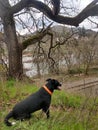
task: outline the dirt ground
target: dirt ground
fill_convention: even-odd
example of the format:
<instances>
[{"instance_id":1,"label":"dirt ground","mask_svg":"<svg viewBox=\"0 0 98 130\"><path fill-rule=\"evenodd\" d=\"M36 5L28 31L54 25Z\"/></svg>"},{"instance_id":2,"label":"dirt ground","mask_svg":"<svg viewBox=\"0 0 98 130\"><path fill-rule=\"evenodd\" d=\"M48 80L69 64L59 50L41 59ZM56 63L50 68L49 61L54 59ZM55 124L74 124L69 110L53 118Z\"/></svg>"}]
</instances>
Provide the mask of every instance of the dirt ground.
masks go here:
<instances>
[{"instance_id":1,"label":"dirt ground","mask_svg":"<svg viewBox=\"0 0 98 130\"><path fill-rule=\"evenodd\" d=\"M79 81L75 81L69 82L69 81L64 84L63 89L68 92L82 94L86 95L90 95L94 96L92 95L96 96L97 95L98 97L98 77L84 77L84 78L77 80Z\"/></svg>"}]
</instances>

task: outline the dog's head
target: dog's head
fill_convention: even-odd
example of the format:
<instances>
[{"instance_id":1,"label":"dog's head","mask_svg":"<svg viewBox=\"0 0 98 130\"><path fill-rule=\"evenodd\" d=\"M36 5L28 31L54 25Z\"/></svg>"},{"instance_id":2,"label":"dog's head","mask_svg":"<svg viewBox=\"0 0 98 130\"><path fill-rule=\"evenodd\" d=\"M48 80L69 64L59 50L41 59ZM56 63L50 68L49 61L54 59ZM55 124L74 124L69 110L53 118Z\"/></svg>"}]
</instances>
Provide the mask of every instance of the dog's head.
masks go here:
<instances>
[{"instance_id":1,"label":"dog's head","mask_svg":"<svg viewBox=\"0 0 98 130\"><path fill-rule=\"evenodd\" d=\"M58 80L52 79L48 79L46 80L48 83L46 85L49 89L53 91L54 90L61 90L61 84Z\"/></svg>"}]
</instances>

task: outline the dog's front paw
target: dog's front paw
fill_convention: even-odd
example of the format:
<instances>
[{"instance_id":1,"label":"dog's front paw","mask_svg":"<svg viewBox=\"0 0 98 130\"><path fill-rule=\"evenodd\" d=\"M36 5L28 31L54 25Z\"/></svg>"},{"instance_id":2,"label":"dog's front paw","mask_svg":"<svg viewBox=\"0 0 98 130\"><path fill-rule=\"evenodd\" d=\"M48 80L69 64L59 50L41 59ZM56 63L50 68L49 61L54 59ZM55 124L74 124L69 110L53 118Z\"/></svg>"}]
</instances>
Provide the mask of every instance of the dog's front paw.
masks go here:
<instances>
[{"instance_id":1,"label":"dog's front paw","mask_svg":"<svg viewBox=\"0 0 98 130\"><path fill-rule=\"evenodd\" d=\"M15 125L16 123L17 122L12 122L12 125Z\"/></svg>"}]
</instances>

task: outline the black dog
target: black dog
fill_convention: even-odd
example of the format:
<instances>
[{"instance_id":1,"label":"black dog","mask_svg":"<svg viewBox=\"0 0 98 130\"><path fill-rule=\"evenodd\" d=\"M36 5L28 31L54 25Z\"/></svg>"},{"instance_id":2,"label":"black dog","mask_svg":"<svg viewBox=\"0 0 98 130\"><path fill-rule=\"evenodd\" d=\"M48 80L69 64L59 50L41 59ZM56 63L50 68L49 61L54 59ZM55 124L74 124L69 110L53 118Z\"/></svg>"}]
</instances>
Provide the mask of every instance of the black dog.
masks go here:
<instances>
[{"instance_id":1,"label":"black dog","mask_svg":"<svg viewBox=\"0 0 98 130\"><path fill-rule=\"evenodd\" d=\"M47 79L46 82L47 80L47 84L41 88L35 93L31 95L24 100L17 104L15 106L11 112L7 115L4 121L7 126L12 126L12 122L11 124L8 120L12 117L17 120L21 120L21 121L25 119L29 119L31 117L31 113L35 112L36 111L42 109L46 114L48 119L50 115L49 112L49 108L51 101L51 96L54 90L58 89L59 91L60 89L61 84L56 80L54 79Z\"/></svg>"}]
</instances>

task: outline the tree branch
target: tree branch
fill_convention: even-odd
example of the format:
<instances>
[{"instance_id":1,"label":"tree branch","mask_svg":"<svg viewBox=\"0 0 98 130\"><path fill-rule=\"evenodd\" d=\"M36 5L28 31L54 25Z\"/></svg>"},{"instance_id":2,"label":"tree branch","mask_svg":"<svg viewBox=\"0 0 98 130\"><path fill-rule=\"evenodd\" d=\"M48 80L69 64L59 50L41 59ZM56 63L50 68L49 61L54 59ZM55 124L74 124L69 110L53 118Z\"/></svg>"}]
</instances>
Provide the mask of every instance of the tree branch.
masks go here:
<instances>
[{"instance_id":1,"label":"tree branch","mask_svg":"<svg viewBox=\"0 0 98 130\"><path fill-rule=\"evenodd\" d=\"M98 14L98 3L97 5L98 0L95 0L89 4L85 9L84 7L84 10L80 12L77 16L73 17L67 17L60 15L54 15L53 10L50 9L47 5L40 1L34 0L21 0L19 3L12 7L11 11L13 14L18 12L25 8L26 7L32 7L37 9L42 12L49 18L54 21L59 23L64 24L70 25L77 26L85 19L90 16L97 16Z\"/></svg>"},{"instance_id":2,"label":"tree branch","mask_svg":"<svg viewBox=\"0 0 98 130\"><path fill-rule=\"evenodd\" d=\"M98 14L98 3L97 5L98 0L95 0L92 2L84 9L76 16L76 18L80 24L84 19L85 19L90 16L97 16Z\"/></svg>"},{"instance_id":3,"label":"tree branch","mask_svg":"<svg viewBox=\"0 0 98 130\"><path fill-rule=\"evenodd\" d=\"M53 24L50 24L47 28L42 30L42 31L37 33L37 34L34 35L22 42L22 48L23 50L27 48L28 46L36 43L40 41L41 41L41 40L48 32L50 28L50 26Z\"/></svg>"}]
</instances>

